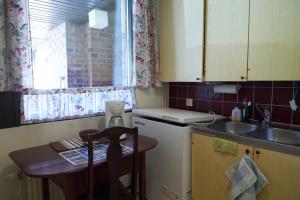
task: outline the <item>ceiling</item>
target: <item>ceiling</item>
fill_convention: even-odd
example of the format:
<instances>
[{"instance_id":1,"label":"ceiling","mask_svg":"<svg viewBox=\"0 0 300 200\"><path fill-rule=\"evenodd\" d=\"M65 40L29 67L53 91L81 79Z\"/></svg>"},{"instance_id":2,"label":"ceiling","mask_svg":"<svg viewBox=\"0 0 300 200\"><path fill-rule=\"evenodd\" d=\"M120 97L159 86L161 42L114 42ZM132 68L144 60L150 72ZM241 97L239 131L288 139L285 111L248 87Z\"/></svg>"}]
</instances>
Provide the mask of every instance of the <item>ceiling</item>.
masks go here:
<instances>
[{"instance_id":1,"label":"ceiling","mask_svg":"<svg viewBox=\"0 0 300 200\"><path fill-rule=\"evenodd\" d=\"M114 4L115 0L29 0L29 9L31 30L31 34L33 46L34 47L46 39L47 39L48 31L49 30L66 21L70 22L79 23L83 23L88 21L88 12L95 8L98 8L104 10L111 10L114 8Z\"/></svg>"}]
</instances>

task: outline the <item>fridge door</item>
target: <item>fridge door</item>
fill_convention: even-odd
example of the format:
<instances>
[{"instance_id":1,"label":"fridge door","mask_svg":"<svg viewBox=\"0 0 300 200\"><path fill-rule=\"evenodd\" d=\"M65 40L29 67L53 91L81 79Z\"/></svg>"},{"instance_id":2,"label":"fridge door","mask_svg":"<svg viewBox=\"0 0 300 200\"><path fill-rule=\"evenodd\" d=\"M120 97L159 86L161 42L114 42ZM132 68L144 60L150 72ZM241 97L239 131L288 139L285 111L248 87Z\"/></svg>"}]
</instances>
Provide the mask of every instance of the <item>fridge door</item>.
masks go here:
<instances>
[{"instance_id":1,"label":"fridge door","mask_svg":"<svg viewBox=\"0 0 300 200\"><path fill-rule=\"evenodd\" d=\"M138 127L139 131L139 134L157 139L158 145L156 148L146 153L146 161L147 195L149 200L160 200L181 199L185 200L190 199L191 185L191 130L189 126L178 126L156 121L146 119L134 116L132 122L134 127Z\"/></svg>"}]
</instances>

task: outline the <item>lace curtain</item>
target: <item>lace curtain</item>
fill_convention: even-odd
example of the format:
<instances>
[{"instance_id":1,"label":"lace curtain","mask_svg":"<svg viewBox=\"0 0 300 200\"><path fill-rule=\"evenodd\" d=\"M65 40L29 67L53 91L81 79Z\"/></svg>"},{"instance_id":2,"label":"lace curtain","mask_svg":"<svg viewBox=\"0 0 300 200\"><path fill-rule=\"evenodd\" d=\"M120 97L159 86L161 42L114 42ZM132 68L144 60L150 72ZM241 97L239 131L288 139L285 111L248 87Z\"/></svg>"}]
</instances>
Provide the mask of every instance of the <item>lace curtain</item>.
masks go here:
<instances>
[{"instance_id":1,"label":"lace curtain","mask_svg":"<svg viewBox=\"0 0 300 200\"><path fill-rule=\"evenodd\" d=\"M22 103L21 107L22 119L22 124L37 122L42 122L66 119L75 118L83 116L94 116L104 111L104 102L108 100L125 100L125 109L130 109L134 107L135 103L134 88L119 88L109 87L76 89L54 90L33 90L33 73L31 53L31 43L29 29L29 20L26 0L0 0L0 43L1 47L0 52L0 91L10 90L22 92Z\"/></svg>"},{"instance_id":2,"label":"lace curtain","mask_svg":"<svg viewBox=\"0 0 300 200\"><path fill-rule=\"evenodd\" d=\"M110 100L123 100L125 103L125 108L126 110L134 108L135 100L134 102L135 96L134 89L130 88L82 88L80 89L52 90L28 90L23 92L24 94L22 100L24 104L23 108L22 121L24 123L28 123L43 122L52 121L82 117L86 117L95 116L100 114L104 112L105 106L105 101Z\"/></svg>"},{"instance_id":3,"label":"lace curtain","mask_svg":"<svg viewBox=\"0 0 300 200\"><path fill-rule=\"evenodd\" d=\"M150 87L160 87L161 85L159 78L159 61L158 40L158 36L156 24L155 0L133 0L133 15L132 19L133 27L133 61L136 73L136 83L137 87L145 88Z\"/></svg>"}]
</instances>

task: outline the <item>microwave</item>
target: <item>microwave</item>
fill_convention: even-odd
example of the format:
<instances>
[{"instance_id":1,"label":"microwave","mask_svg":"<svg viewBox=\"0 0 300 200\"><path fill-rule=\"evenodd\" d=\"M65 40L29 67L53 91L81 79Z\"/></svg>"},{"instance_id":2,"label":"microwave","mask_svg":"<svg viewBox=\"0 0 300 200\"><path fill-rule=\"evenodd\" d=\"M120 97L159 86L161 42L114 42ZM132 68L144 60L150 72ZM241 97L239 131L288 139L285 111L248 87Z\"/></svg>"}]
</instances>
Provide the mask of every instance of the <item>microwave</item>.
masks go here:
<instances>
[{"instance_id":1,"label":"microwave","mask_svg":"<svg viewBox=\"0 0 300 200\"><path fill-rule=\"evenodd\" d=\"M4 92L0 92L0 128L5 128L16 127L21 125L21 108L20 110L21 104L21 92L10 91L6 91Z\"/></svg>"}]
</instances>

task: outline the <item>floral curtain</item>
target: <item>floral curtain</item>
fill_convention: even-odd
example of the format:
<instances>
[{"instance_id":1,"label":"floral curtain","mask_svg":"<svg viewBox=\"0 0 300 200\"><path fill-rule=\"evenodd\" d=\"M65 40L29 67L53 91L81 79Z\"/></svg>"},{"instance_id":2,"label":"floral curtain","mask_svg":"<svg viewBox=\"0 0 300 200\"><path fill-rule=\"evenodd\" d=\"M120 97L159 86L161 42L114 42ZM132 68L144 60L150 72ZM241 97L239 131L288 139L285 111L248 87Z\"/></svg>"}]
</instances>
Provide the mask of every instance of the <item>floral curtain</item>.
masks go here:
<instances>
[{"instance_id":1,"label":"floral curtain","mask_svg":"<svg viewBox=\"0 0 300 200\"><path fill-rule=\"evenodd\" d=\"M29 18L28 13L27 4L26 0L6 0L7 21L6 22L7 47L8 69L9 67L8 89L11 90L21 91L22 89L31 88L33 87L32 75L31 50L29 27Z\"/></svg>"},{"instance_id":2,"label":"floral curtain","mask_svg":"<svg viewBox=\"0 0 300 200\"><path fill-rule=\"evenodd\" d=\"M155 13L155 0L133 0L133 15L132 19L133 29L133 63L135 68L136 74L136 83L137 87L145 88L150 87L157 87L161 86L159 79L159 63L158 40L158 35L156 26Z\"/></svg>"},{"instance_id":3,"label":"floral curtain","mask_svg":"<svg viewBox=\"0 0 300 200\"><path fill-rule=\"evenodd\" d=\"M6 80L7 73L6 66L6 46L5 27L5 11L4 0L0 0L0 91L2 91L6 90L7 83Z\"/></svg>"}]
</instances>

